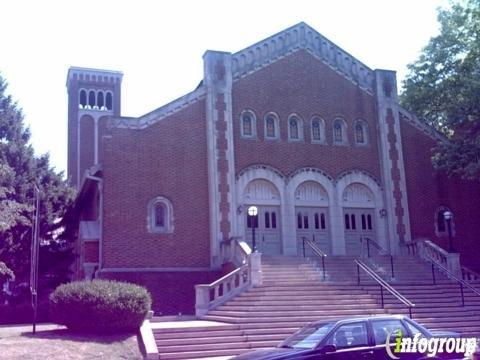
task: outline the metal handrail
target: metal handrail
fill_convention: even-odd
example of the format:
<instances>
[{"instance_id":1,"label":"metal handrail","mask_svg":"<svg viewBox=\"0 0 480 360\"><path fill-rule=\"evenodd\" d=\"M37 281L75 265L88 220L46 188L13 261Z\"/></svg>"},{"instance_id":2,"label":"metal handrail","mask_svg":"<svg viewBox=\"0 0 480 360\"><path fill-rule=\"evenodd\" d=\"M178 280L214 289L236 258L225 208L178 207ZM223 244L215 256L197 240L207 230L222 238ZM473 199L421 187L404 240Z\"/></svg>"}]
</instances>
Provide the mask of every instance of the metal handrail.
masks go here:
<instances>
[{"instance_id":1,"label":"metal handrail","mask_svg":"<svg viewBox=\"0 0 480 360\"><path fill-rule=\"evenodd\" d=\"M408 307L409 313L410 318L412 318L412 309L416 305L409 300L399 292L386 282L377 274L374 271L361 261L355 258L355 262L357 266L357 284L360 285L360 268L363 270L373 279L380 285L381 299L382 308L384 308L384 302L383 289L385 289L389 292L404 304Z\"/></svg>"},{"instance_id":2,"label":"metal handrail","mask_svg":"<svg viewBox=\"0 0 480 360\"><path fill-rule=\"evenodd\" d=\"M434 267L438 268L447 275L447 277L455 281L460 284L460 289L462 301L462 306L465 306L464 294L464 290L463 287L465 286L477 295L480 296L480 290L477 289L467 282L462 279L460 279L447 269L447 268L440 264L436 262L431 258L427 256L423 258L430 262L432 266L432 275L433 283L435 286L436 282Z\"/></svg>"},{"instance_id":3,"label":"metal handrail","mask_svg":"<svg viewBox=\"0 0 480 360\"><path fill-rule=\"evenodd\" d=\"M371 257L370 250L370 243L372 243L375 248L380 252L385 253L383 254L388 254L388 251L383 248L377 241L372 239L368 237L360 236L360 241L363 245L363 240L365 239L367 243L367 257L369 258ZM390 254L390 264L391 278L394 279L395 277L394 267L393 256L394 255Z\"/></svg>"},{"instance_id":4,"label":"metal handrail","mask_svg":"<svg viewBox=\"0 0 480 360\"><path fill-rule=\"evenodd\" d=\"M323 280L327 279L326 278L325 258L328 256L320 249L316 243L309 239L305 237L302 237L303 247L303 256L306 257L305 244L307 244L313 251L316 255L321 257L322 261L322 266Z\"/></svg>"}]
</instances>

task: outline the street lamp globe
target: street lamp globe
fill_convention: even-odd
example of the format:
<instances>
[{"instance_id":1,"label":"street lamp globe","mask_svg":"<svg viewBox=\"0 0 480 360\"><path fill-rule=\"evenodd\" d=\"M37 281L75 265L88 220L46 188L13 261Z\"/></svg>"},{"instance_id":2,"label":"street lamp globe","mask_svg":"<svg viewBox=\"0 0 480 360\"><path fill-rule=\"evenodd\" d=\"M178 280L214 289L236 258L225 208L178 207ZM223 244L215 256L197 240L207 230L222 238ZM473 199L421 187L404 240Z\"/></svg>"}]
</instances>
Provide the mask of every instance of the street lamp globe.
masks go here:
<instances>
[{"instance_id":1,"label":"street lamp globe","mask_svg":"<svg viewBox=\"0 0 480 360\"><path fill-rule=\"evenodd\" d=\"M258 213L258 208L255 206L250 206L248 209L248 215L251 216L256 216Z\"/></svg>"},{"instance_id":2,"label":"street lamp globe","mask_svg":"<svg viewBox=\"0 0 480 360\"><path fill-rule=\"evenodd\" d=\"M451 220L453 216L453 213L452 212L447 210L448 211L445 211L443 215L444 215L444 219L447 221Z\"/></svg>"}]
</instances>

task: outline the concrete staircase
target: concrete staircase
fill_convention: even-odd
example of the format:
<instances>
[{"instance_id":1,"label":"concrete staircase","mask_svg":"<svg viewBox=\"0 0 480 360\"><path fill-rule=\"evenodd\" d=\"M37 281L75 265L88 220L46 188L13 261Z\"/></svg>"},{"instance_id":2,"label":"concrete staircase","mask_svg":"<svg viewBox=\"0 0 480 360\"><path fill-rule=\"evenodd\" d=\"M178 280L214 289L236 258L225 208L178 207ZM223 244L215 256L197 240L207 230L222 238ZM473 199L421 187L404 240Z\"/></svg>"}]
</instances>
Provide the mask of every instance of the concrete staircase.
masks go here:
<instances>
[{"instance_id":1,"label":"concrete staircase","mask_svg":"<svg viewBox=\"0 0 480 360\"><path fill-rule=\"evenodd\" d=\"M326 259L326 280L317 265L297 257L266 257L262 258L263 285L245 292L205 315L193 326L186 328L162 328L154 331L161 359L201 359L235 355L254 349L275 346L298 328L311 321L346 316L408 313L407 309L392 296L385 292L385 309L381 308L379 286L361 271L361 285L357 286L357 269L354 263L354 257L344 256L333 256ZM470 335L480 335L480 297L465 290L465 307L461 306L459 286L437 273L436 285L432 285L431 268L421 260L413 257L394 258L395 280L390 279L389 257L377 257L374 265L380 274L406 297L417 305L413 312L413 318L430 329L454 330Z\"/></svg>"}]
</instances>

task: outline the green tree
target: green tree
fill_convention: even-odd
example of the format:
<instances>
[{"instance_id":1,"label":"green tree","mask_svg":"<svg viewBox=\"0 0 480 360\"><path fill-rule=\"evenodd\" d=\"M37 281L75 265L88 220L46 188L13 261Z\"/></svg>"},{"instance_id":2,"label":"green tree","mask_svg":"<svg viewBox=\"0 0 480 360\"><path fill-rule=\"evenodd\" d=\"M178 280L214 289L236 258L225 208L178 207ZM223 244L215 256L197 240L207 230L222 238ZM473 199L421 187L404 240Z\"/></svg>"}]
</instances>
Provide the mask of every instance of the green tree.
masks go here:
<instances>
[{"instance_id":1,"label":"green tree","mask_svg":"<svg viewBox=\"0 0 480 360\"><path fill-rule=\"evenodd\" d=\"M19 282L28 280L30 265L30 251L32 236L32 225L35 185L39 188L41 196L39 231L44 244L64 242L61 238L61 224L58 220L62 218L67 207L71 203L74 194L72 189L67 186L62 173L57 173L50 167L48 155L35 156L32 146L29 144L30 134L23 121L23 114L10 95L6 94L7 84L0 75L0 259L7 269L11 269ZM58 243L54 247L59 248Z\"/></svg>"},{"instance_id":2,"label":"green tree","mask_svg":"<svg viewBox=\"0 0 480 360\"><path fill-rule=\"evenodd\" d=\"M461 0L451 4L450 9L440 9L437 13L441 31L438 36L431 38L417 61L409 66L409 72L403 84L404 90L401 96L402 105L418 115L420 119L433 126L447 137L447 141L440 143L434 150L432 160L436 168L446 170L450 175L457 174L465 178L480 179L480 0Z\"/></svg>"}]
</instances>

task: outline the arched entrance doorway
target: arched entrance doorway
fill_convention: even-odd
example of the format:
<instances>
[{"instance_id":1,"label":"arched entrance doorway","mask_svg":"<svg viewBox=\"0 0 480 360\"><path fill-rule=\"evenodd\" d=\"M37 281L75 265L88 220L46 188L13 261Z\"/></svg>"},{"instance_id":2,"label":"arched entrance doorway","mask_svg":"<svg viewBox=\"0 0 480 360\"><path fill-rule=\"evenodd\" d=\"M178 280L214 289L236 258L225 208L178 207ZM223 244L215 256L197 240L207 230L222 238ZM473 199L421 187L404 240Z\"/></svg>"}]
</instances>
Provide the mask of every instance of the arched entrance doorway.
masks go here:
<instances>
[{"instance_id":1,"label":"arched entrance doorway","mask_svg":"<svg viewBox=\"0 0 480 360\"><path fill-rule=\"evenodd\" d=\"M353 183L346 187L342 194L343 214L343 223L345 235L345 244L346 254L353 255L359 254L361 250L360 238L364 237L369 237L370 239L377 240L376 234L375 211L375 200L373 192L365 185L360 183Z\"/></svg>"},{"instance_id":2,"label":"arched entrance doorway","mask_svg":"<svg viewBox=\"0 0 480 360\"><path fill-rule=\"evenodd\" d=\"M330 222L329 215L329 198L326 190L318 182L312 181L305 181L299 185L295 191L294 197L295 201L295 219L297 238L301 241L304 237L314 241L325 253L330 254L332 249L330 231L329 227Z\"/></svg>"},{"instance_id":3,"label":"arched entrance doorway","mask_svg":"<svg viewBox=\"0 0 480 360\"><path fill-rule=\"evenodd\" d=\"M267 180L261 179L257 179L248 183L245 189L243 197L245 222L245 239L252 247L252 228L255 227L256 245L258 251L268 255L282 254L281 237L280 195L274 184ZM248 215L246 210L250 205L255 205L258 209L258 215L252 220Z\"/></svg>"}]
</instances>

